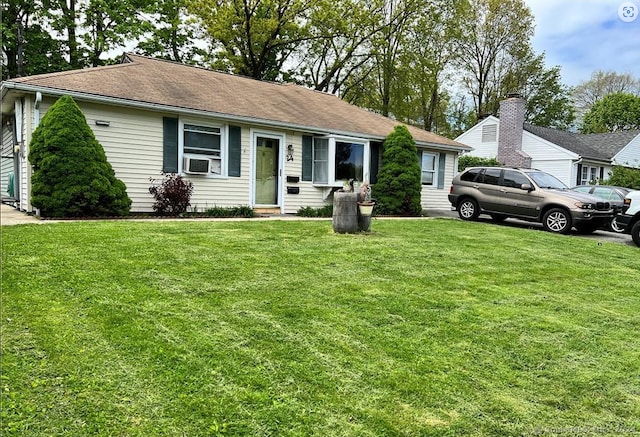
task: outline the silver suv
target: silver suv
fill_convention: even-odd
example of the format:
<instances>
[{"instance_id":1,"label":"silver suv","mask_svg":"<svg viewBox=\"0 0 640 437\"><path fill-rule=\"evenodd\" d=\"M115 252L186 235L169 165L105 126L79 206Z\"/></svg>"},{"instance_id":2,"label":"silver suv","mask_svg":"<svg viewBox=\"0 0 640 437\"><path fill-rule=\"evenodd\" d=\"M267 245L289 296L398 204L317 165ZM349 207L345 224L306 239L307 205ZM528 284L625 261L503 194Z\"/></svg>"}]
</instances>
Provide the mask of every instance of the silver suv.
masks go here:
<instances>
[{"instance_id":1,"label":"silver suv","mask_svg":"<svg viewBox=\"0 0 640 437\"><path fill-rule=\"evenodd\" d=\"M599 228L606 228L614 214L611 203L590 195L569 190L560 180L545 172L533 169L490 167L473 167L465 170L454 178L448 197L453 210L457 210L461 220L474 220L482 213L488 214L496 221L502 221L509 217L540 222L547 231L558 233L569 233L574 226L579 233L590 233Z\"/></svg>"}]
</instances>

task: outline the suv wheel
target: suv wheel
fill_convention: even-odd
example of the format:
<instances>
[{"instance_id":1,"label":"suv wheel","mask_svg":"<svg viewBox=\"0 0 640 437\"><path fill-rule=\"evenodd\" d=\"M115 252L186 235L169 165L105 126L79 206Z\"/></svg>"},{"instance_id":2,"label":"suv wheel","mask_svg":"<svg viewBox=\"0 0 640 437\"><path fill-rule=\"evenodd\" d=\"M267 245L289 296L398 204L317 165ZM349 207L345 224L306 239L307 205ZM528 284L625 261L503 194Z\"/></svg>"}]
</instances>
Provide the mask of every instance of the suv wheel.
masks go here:
<instances>
[{"instance_id":1,"label":"suv wheel","mask_svg":"<svg viewBox=\"0 0 640 437\"><path fill-rule=\"evenodd\" d=\"M640 247L640 221L639 221L635 223L631 229L631 235L633 240L636 245Z\"/></svg>"},{"instance_id":2,"label":"suv wheel","mask_svg":"<svg viewBox=\"0 0 640 437\"><path fill-rule=\"evenodd\" d=\"M563 209L557 208L553 208L546 212L543 217L543 225L544 229L550 232L565 234L569 233L571 229L572 225L571 221L571 217L567 211Z\"/></svg>"},{"instance_id":3,"label":"suv wheel","mask_svg":"<svg viewBox=\"0 0 640 437\"><path fill-rule=\"evenodd\" d=\"M621 233L624 232L625 228L617 222L617 217L614 217L610 223L610 227L613 232Z\"/></svg>"},{"instance_id":4,"label":"suv wheel","mask_svg":"<svg viewBox=\"0 0 640 437\"><path fill-rule=\"evenodd\" d=\"M458 208L458 212L461 219L466 220L472 220L476 219L479 215L479 208L477 203L474 199L470 198L465 198L459 203Z\"/></svg>"}]
</instances>

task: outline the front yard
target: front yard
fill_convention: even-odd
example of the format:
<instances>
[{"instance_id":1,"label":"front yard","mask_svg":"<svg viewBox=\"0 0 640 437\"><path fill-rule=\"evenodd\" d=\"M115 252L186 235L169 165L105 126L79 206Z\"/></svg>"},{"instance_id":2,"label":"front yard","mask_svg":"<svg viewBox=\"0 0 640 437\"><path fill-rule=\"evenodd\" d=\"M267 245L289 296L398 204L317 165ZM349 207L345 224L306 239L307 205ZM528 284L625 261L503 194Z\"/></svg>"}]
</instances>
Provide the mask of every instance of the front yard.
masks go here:
<instances>
[{"instance_id":1,"label":"front yard","mask_svg":"<svg viewBox=\"0 0 640 437\"><path fill-rule=\"evenodd\" d=\"M340 436L575 435L581 432L612 436L640 430L640 257L638 248L524 229L448 220L374 220L371 235L335 235L329 221L261 222L257 221L217 222L83 222L2 227L2 310L1 435L6 436L157 436Z\"/></svg>"}]
</instances>

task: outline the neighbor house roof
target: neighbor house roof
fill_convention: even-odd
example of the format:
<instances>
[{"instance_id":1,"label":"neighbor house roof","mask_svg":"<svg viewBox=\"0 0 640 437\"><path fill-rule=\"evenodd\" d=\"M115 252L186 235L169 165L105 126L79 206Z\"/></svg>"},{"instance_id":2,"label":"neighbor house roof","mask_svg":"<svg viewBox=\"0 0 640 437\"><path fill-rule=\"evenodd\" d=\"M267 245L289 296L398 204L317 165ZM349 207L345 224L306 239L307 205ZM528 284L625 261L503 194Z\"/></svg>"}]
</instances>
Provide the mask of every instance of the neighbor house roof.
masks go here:
<instances>
[{"instance_id":1,"label":"neighbor house roof","mask_svg":"<svg viewBox=\"0 0 640 437\"><path fill-rule=\"evenodd\" d=\"M12 79L5 83L5 87L33 91L41 90L56 94L69 94L89 98L110 98L117 104L145 105L163 109L174 108L281 127L382 139L388 135L399 122L350 104L331 94L315 91L297 85L266 82L168 61L131 54L124 54L122 64ZM455 141L415 127L407 126L417 143L461 150L470 150L471 148Z\"/></svg>"},{"instance_id":2,"label":"neighbor house roof","mask_svg":"<svg viewBox=\"0 0 640 437\"><path fill-rule=\"evenodd\" d=\"M577 154L584 158L605 161L609 161L638 135L640 135L640 130L626 131L622 131L610 133L586 134L574 133L555 129L536 126L526 123L524 123L524 130L572 152Z\"/></svg>"}]
</instances>

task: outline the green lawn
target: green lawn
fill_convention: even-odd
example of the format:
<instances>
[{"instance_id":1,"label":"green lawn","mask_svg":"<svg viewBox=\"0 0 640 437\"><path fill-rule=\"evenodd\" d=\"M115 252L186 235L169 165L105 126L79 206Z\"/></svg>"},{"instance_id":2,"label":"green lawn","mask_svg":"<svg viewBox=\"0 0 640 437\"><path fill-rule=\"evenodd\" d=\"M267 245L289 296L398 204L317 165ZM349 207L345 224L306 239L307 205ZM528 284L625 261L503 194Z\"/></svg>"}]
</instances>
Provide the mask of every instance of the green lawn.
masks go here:
<instances>
[{"instance_id":1,"label":"green lawn","mask_svg":"<svg viewBox=\"0 0 640 437\"><path fill-rule=\"evenodd\" d=\"M2 413L1 435L56 436L345 436L572 435L581 434L615 435L640 430L640 252L636 247L496 225L440 219L434 220L374 220L370 235L336 235L329 221L152 222L148 221L79 222L2 227Z\"/></svg>"}]
</instances>

